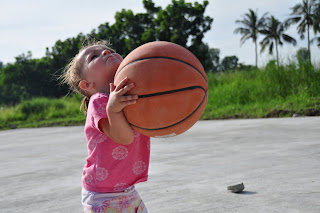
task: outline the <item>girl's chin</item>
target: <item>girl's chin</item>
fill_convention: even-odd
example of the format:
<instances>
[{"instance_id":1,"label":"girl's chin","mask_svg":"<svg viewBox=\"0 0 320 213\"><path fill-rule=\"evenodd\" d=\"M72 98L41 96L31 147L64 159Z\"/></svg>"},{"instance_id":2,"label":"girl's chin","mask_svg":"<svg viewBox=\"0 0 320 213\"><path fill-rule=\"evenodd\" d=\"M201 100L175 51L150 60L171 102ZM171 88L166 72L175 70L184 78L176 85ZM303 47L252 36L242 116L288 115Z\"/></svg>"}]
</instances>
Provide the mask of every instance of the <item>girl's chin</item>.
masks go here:
<instances>
[{"instance_id":1,"label":"girl's chin","mask_svg":"<svg viewBox=\"0 0 320 213\"><path fill-rule=\"evenodd\" d=\"M109 57L107 61L106 62L107 66L110 66L108 67L112 66L116 69L118 68L122 61L117 58L113 57Z\"/></svg>"},{"instance_id":2,"label":"girl's chin","mask_svg":"<svg viewBox=\"0 0 320 213\"><path fill-rule=\"evenodd\" d=\"M110 94L110 88L108 87L106 88L101 89L100 88L99 93Z\"/></svg>"}]
</instances>

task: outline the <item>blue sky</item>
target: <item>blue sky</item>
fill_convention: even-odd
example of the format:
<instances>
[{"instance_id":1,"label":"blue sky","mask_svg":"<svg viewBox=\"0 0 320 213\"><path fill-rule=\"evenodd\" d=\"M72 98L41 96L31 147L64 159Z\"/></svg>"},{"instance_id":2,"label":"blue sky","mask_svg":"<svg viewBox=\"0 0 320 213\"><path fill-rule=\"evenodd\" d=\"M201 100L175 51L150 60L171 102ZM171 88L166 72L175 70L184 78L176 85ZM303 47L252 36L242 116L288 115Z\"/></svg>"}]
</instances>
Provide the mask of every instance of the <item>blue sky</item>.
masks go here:
<instances>
[{"instance_id":1,"label":"blue sky","mask_svg":"<svg viewBox=\"0 0 320 213\"><path fill-rule=\"evenodd\" d=\"M51 48L57 40L62 40L75 36L81 32L86 34L101 24L106 22L113 23L115 13L123 8L133 10L135 13L140 12L144 12L142 0L100 0L90 1L80 0L76 1L66 0L45 0L41 1L35 0L0 0L1 9L0 18L0 61L7 63L14 62L16 56L31 50L33 58L39 58L44 56L46 47ZM290 8L303 0L263 0L259 1L255 0L210 0L205 14L215 19L211 30L205 34L204 40L211 47L220 49L220 57L235 55L239 58L239 62L247 64L254 64L255 60L254 45L250 39L244 45L240 46L240 41L241 35L232 33L236 27L235 20L241 19L241 15L245 14L249 9L258 10L259 17L267 11L281 21L285 20L291 12ZM285 62L288 58L292 58L296 52L301 47L307 47L307 40L301 41L296 32L296 26L293 26L286 32L298 40L298 45L294 47L287 44L283 45L280 49L280 58ZM320 49L314 43L311 50L312 60L319 64L320 62ZM274 58L266 52L259 55L259 65L265 65L269 59ZM172 0L153 0L156 6L166 7ZM186 0L186 2L196 2L192 0ZM311 37L314 36L312 32Z\"/></svg>"}]
</instances>

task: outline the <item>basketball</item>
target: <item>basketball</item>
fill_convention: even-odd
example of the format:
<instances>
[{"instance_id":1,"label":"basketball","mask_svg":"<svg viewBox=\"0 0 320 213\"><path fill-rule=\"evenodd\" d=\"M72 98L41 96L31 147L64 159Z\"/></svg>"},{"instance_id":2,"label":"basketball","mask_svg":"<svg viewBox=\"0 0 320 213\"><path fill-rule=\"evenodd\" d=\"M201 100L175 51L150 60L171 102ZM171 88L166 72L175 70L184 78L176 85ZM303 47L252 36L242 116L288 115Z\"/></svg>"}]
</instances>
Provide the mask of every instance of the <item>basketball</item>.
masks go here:
<instances>
[{"instance_id":1,"label":"basketball","mask_svg":"<svg viewBox=\"0 0 320 213\"><path fill-rule=\"evenodd\" d=\"M202 65L195 55L185 48L179 45L170 42L160 41L156 41L142 45L135 49L126 56L118 68L115 75L114 84L117 85L126 77L129 79L128 84L134 82L134 87L126 94L138 94L138 99L136 104L126 106L123 110L127 120L132 128L144 135L152 137L168 137L178 135L184 132L193 126L200 118L206 106L208 95L208 84L206 75Z\"/></svg>"}]
</instances>

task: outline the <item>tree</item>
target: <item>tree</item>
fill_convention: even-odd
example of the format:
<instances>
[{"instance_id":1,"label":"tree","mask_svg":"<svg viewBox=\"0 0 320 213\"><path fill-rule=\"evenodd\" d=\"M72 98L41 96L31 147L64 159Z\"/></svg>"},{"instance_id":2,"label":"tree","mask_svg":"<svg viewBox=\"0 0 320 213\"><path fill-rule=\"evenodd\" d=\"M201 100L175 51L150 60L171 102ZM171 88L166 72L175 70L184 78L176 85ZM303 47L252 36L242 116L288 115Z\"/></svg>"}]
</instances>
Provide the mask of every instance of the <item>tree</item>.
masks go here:
<instances>
[{"instance_id":1,"label":"tree","mask_svg":"<svg viewBox=\"0 0 320 213\"><path fill-rule=\"evenodd\" d=\"M88 37L81 33L76 36L77 37L69 38L68 38L64 41L58 40L52 48L51 51L47 48L46 56L50 58L51 59L52 67L54 67L55 71L56 71L62 68L68 63L69 63L72 58L77 54L83 43L86 39Z\"/></svg>"},{"instance_id":2,"label":"tree","mask_svg":"<svg viewBox=\"0 0 320 213\"><path fill-rule=\"evenodd\" d=\"M14 104L22 100L27 99L33 97L44 97L42 96L51 97L56 96L57 85L49 69L50 68L48 58L36 59L32 59L32 55L30 51L26 54L22 54L16 57L16 62L13 64L9 64L2 69L1 78L1 82L2 88L5 92L5 101L1 99L0 101L9 104Z\"/></svg>"},{"instance_id":3,"label":"tree","mask_svg":"<svg viewBox=\"0 0 320 213\"><path fill-rule=\"evenodd\" d=\"M310 47L310 29L314 24L314 14L317 0L303 0L302 3L296 4L292 9L291 7L292 13L290 18L286 20L285 24L288 26L299 23L298 24L297 29L301 39L302 39L306 38L304 34L307 32L308 46L308 50L311 56Z\"/></svg>"},{"instance_id":4,"label":"tree","mask_svg":"<svg viewBox=\"0 0 320 213\"><path fill-rule=\"evenodd\" d=\"M154 20L156 33L156 39L159 40L169 41L180 45L188 49L196 55L204 66L205 70L211 69L210 65L207 60L208 52L209 49L206 44L203 43L204 34L211 29L211 25L214 19L208 16L204 16L205 10L209 3L208 1L204 1L202 5L197 2L193 3L187 3L183 0L175 1L177 0L172 0L172 3L168 5L165 9L158 12L157 16Z\"/></svg>"},{"instance_id":5,"label":"tree","mask_svg":"<svg viewBox=\"0 0 320 213\"><path fill-rule=\"evenodd\" d=\"M282 46L283 45L283 41L294 45L294 47L297 43L295 39L288 35L284 33L286 29L283 23L282 23L273 16L266 18L266 20L267 20L265 28L260 32L264 35L266 36L264 38L260 43L262 47L261 50L262 53L268 45L269 49L269 54L273 54L273 48L275 45L276 49L277 64L279 68L279 62L278 45Z\"/></svg>"},{"instance_id":6,"label":"tree","mask_svg":"<svg viewBox=\"0 0 320 213\"><path fill-rule=\"evenodd\" d=\"M231 70L235 70L237 66L238 62L239 59L235 56L227 56L222 60L221 65L221 69L224 71Z\"/></svg>"},{"instance_id":7,"label":"tree","mask_svg":"<svg viewBox=\"0 0 320 213\"><path fill-rule=\"evenodd\" d=\"M245 14L246 15L242 16L242 20L236 20L236 23L242 25L242 26L235 29L234 33L239 33L243 35L241 38L241 46L247 40L251 38L255 45L255 60L256 68L258 65L258 58L257 41L258 35L260 31L264 26L265 22L265 16L268 14L266 13L260 18L258 18L258 14L251 9L249 9L249 13L245 13Z\"/></svg>"},{"instance_id":8,"label":"tree","mask_svg":"<svg viewBox=\"0 0 320 213\"><path fill-rule=\"evenodd\" d=\"M248 71L252 70L253 66L251 65L247 65L243 63L238 63L237 68L237 70L241 70L244 71L242 70Z\"/></svg>"},{"instance_id":9,"label":"tree","mask_svg":"<svg viewBox=\"0 0 320 213\"><path fill-rule=\"evenodd\" d=\"M210 48L209 51L208 57L211 61L212 63L212 67L211 71L213 72L217 72L220 71L221 67L220 66L220 58L219 53L220 55L220 50L216 48Z\"/></svg>"},{"instance_id":10,"label":"tree","mask_svg":"<svg viewBox=\"0 0 320 213\"><path fill-rule=\"evenodd\" d=\"M1 78L1 71L4 67L3 61L2 63L0 60L0 80Z\"/></svg>"},{"instance_id":11,"label":"tree","mask_svg":"<svg viewBox=\"0 0 320 213\"><path fill-rule=\"evenodd\" d=\"M160 10L156 18L155 17L157 40L165 40L173 42L185 47L190 39L192 43L201 43L204 33L210 30L213 19L207 16L204 16L205 9L209 3L208 1L204 1L202 5L197 2L194 3L194 5L191 3L187 3L183 0L175 1L177 0L172 0L172 3L167 6L164 10Z\"/></svg>"},{"instance_id":12,"label":"tree","mask_svg":"<svg viewBox=\"0 0 320 213\"><path fill-rule=\"evenodd\" d=\"M296 56L299 64L301 67L301 65L307 63L305 62L310 62L310 56L309 52L307 48L300 48L297 52Z\"/></svg>"},{"instance_id":13,"label":"tree","mask_svg":"<svg viewBox=\"0 0 320 213\"><path fill-rule=\"evenodd\" d=\"M209 2L204 0L203 4L195 3L187 3L183 0L178 1L174 0L164 9L160 7L156 7L152 0L144 0L143 3L147 13L139 13L135 14L130 10L123 10L115 14L115 23L109 27L109 24L100 25L97 31L93 30L90 36L102 39L110 40L112 47L124 57L131 51L142 44L152 41L161 40L176 43L188 49L196 55L206 70L210 70L212 68L212 64L208 58L208 52L210 48L202 41L205 33L210 30L213 19L208 16L204 16L205 10Z\"/></svg>"},{"instance_id":14,"label":"tree","mask_svg":"<svg viewBox=\"0 0 320 213\"><path fill-rule=\"evenodd\" d=\"M95 38L99 40L109 40L111 44L111 47L124 57L131 51L137 47L147 42L153 41L157 40L155 30L155 25L154 21L159 11L163 9L160 7L156 7L152 1L153 0L143 0L143 4L145 9L146 9L146 13L140 13L134 14L132 10L127 10L123 9L115 14L115 23L110 26L109 23L101 24L97 30L93 30L89 36Z\"/></svg>"},{"instance_id":15,"label":"tree","mask_svg":"<svg viewBox=\"0 0 320 213\"><path fill-rule=\"evenodd\" d=\"M320 33L320 0L318 0L318 1L315 7L313 15L313 19L314 21L313 26L314 32L315 34ZM320 36L314 38L310 41L311 45L314 41L317 41L317 44L320 49Z\"/></svg>"}]
</instances>

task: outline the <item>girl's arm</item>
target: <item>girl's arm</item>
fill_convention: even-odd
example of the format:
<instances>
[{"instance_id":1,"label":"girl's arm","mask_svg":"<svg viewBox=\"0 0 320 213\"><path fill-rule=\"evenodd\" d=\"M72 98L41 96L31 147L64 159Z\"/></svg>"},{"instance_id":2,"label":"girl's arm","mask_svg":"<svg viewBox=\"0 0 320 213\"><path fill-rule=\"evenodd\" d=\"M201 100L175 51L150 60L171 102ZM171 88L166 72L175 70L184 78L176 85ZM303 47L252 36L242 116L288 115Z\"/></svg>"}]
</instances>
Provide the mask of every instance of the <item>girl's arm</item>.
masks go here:
<instances>
[{"instance_id":1,"label":"girl's arm","mask_svg":"<svg viewBox=\"0 0 320 213\"><path fill-rule=\"evenodd\" d=\"M110 86L110 94L108 103L106 109L108 117L99 121L99 128L108 136L115 142L124 145L128 145L133 141L134 135L133 131L131 127L127 121L122 110L128 105L135 104L138 97L137 95L126 95L127 92L134 87L133 83L126 85L128 78L123 79L117 86L111 83Z\"/></svg>"}]
</instances>

